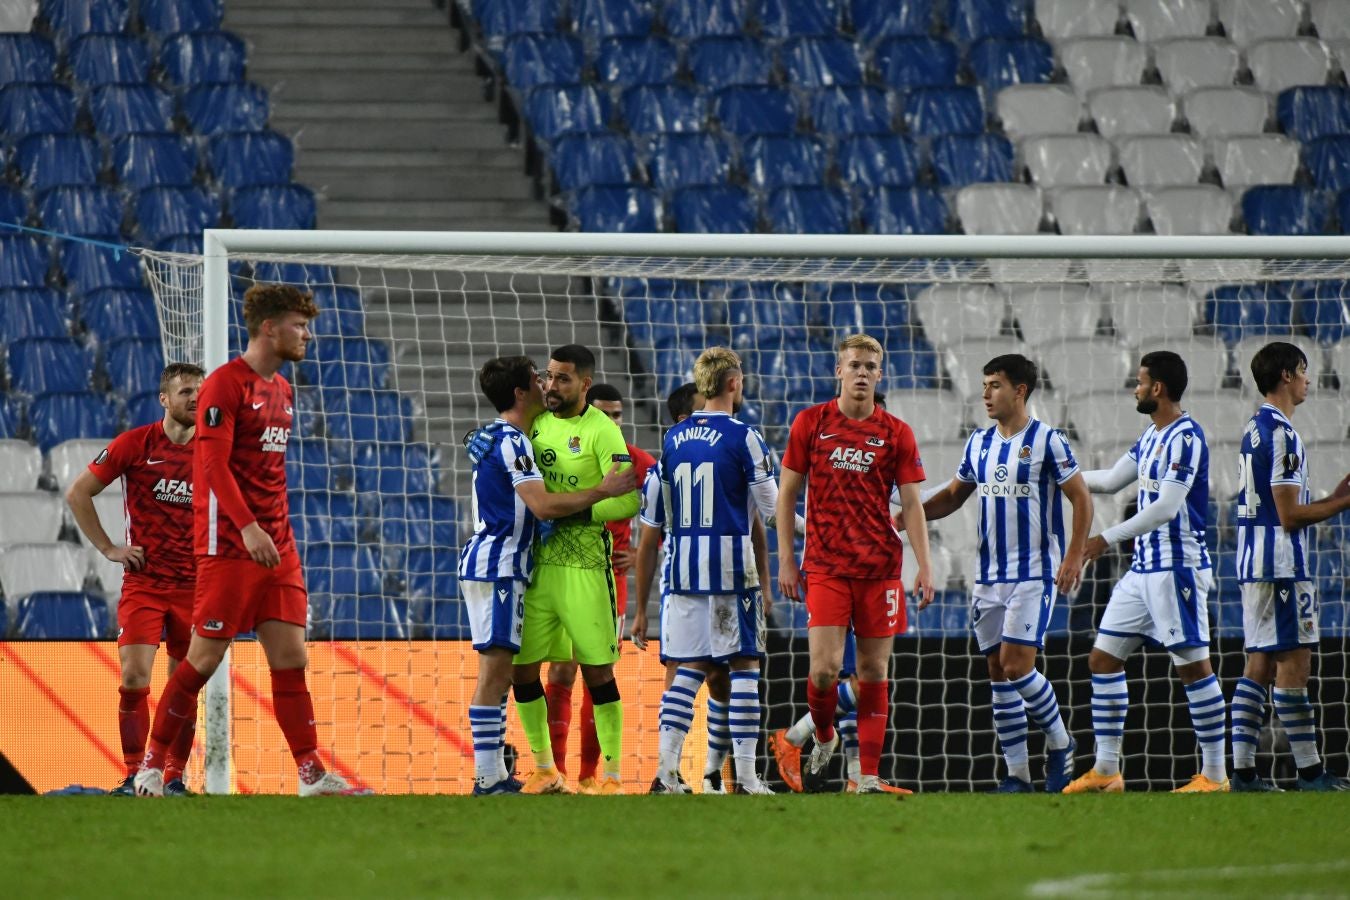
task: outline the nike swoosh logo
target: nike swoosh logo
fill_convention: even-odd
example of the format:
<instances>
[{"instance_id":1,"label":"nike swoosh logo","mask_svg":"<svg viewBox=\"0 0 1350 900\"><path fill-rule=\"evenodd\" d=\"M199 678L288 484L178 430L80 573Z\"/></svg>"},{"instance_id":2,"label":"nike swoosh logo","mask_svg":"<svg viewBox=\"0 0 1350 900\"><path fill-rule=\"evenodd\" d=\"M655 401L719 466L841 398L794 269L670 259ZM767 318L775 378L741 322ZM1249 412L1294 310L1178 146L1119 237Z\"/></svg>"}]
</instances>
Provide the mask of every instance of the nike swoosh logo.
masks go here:
<instances>
[{"instance_id":1,"label":"nike swoosh logo","mask_svg":"<svg viewBox=\"0 0 1350 900\"><path fill-rule=\"evenodd\" d=\"M822 433L818 435L820 440L827 440L836 437L838 433L834 433L828 434Z\"/></svg>"},{"instance_id":2,"label":"nike swoosh logo","mask_svg":"<svg viewBox=\"0 0 1350 900\"><path fill-rule=\"evenodd\" d=\"M253 410L257 410L261 408L265 403L265 402L260 402L251 404Z\"/></svg>"},{"instance_id":3,"label":"nike swoosh logo","mask_svg":"<svg viewBox=\"0 0 1350 900\"><path fill-rule=\"evenodd\" d=\"M168 461L164 459L158 460L151 459L147 459L146 462L147 465L156 465L161 464Z\"/></svg>"}]
</instances>

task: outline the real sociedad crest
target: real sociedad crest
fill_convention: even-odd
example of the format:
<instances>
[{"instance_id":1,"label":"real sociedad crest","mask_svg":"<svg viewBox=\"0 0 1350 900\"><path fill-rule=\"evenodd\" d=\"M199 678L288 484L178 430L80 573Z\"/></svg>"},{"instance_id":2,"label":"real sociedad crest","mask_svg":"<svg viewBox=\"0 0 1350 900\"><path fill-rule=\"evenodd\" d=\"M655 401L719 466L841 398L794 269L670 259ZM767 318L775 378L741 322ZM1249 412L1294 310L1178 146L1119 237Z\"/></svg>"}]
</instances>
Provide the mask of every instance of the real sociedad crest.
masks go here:
<instances>
[{"instance_id":1,"label":"real sociedad crest","mask_svg":"<svg viewBox=\"0 0 1350 900\"><path fill-rule=\"evenodd\" d=\"M568 450L574 454L579 454L581 451L581 440L579 436L573 436L569 438L568 445Z\"/></svg>"}]
</instances>

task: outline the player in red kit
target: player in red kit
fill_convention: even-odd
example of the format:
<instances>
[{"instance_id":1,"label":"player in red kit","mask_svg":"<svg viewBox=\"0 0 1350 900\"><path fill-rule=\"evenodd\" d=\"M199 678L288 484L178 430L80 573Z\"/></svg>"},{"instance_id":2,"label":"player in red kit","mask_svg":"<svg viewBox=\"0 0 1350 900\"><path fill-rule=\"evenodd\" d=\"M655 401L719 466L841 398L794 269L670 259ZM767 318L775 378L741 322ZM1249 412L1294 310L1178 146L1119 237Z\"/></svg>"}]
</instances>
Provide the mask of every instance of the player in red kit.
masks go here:
<instances>
[{"instance_id":1,"label":"player in red kit","mask_svg":"<svg viewBox=\"0 0 1350 900\"><path fill-rule=\"evenodd\" d=\"M851 624L857 640L857 724L861 773L857 793L884 792L878 769L889 709L888 667L894 635L906 629L905 597L901 580L902 544L891 517L890 498L897 485L918 570L913 586L921 609L930 603L934 593L925 520L918 487L925 477L910 426L876 406L873 395L882 375L882 347L870 336L856 334L840 342L835 373L840 382L839 398L804 410L793 420L782 471L776 519L790 522L803 487L808 484L805 552L799 573L791 530L779 530L779 586L785 596L796 601L804 592L807 607L810 662L808 705L815 727L816 745L804 769L819 777L840 741L834 727L837 691L847 629Z\"/></svg>"},{"instance_id":2,"label":"player in red kit","mask_svg":"<svg viewBox=\"0 0 1350 900\"><path fill-rule=\"evenodd\" d=\"M108 559L126 568L117 612L121 681L118 719L126 776L111 794L134 795L133 780L143 756L150 725L148 697L153 661L163 634L171 674L186 654L190 637L196 564L190 543L184 539L192 528L193 437L198 393L205 373L199 366L177 362L166 367L161 374L159 400L165 411L161 421L129 430L114 439L70 485L65 496L76 523L93 547ZM194 742L196 706L192 707L165 759L165 794L184 795L183 770ZM104 531L92 499L119 478L123 486L124 524L119 545Z\"/></svg>"},{"instance_id":3,"label":"player in red kit","mask_svg":"<svg viewBox=\"0 0 1350 900\"><path fill-rule=\"evenodd\" d=\"M564 663L550 663L546 691L550 738L558 771L566 774L566 752L572 712L571 700L579 665L573 661ZM628 597L627 571L633 565L632 519L604 523L610 533L612 546L611 561L614 575L617 617L622 632ZM598 787L595 777L601 755L590 692L584 686L581 710L581 742L578 793L593 793ZM608 384L593 384L586 393L586 402L598 409L620 426L623 422L623 397L617 388ZM626 444L632 462L637 484L641 485L646 473L656 460L647 452L631 444Z\"/></svg>"},{"instance_id":4,"label":"player in red kit","mask_svg":"<svg viewBox=\"0 0 1350 900\"><path fill-rule=\"evenodd\" d=\"M290 384L278 371L286 361L303 361L310 338L309 322L319 313L310 294L288 285L258 284L249 288L244 297L243 315L250 339L243 354L208 375L198 398L193 484L197 495L194 510L197 575L192 634L187 657L170 678L157 709L148 748L134 782L138 796L162 795L166 753L203 686L220 663L233 637L241 631L255 630L269 662L275 715L298 767L300 796L352 793L345 779L326 771L319 757L313 705L305 682L307 598L300 563L289 522L284 461L293 419L293 396Z\"/></svg>"}]
</instances>

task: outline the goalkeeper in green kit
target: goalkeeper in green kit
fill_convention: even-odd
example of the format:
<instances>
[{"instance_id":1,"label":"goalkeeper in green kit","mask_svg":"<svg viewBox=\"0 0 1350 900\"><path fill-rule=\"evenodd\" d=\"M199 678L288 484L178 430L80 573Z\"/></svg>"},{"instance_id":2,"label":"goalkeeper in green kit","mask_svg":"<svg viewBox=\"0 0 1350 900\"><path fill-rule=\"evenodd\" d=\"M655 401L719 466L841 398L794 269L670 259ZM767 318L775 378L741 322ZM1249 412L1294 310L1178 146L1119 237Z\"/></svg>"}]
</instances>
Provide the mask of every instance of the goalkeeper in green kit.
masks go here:
<instances>
[{"instance_id":1,"label":"goalkeeper in green kit","mask_svg":"<svg viewBox=\"0 0 1350 900\"><path fill-rule=\"evenodd\" d=\"M520 650L514 661L513 682L517 709L535 761L535 771L525 783L522 793L566 793L569 789L554 764L548 729L546 695L539 676L542 661L577 661L592 697L602 768L596 794L622 794L619 776L624 713L613 671L618 658L622 623L618 621L609 536L603 522L634 517L640 504L637 491L604 500L573 516L542 524L533 575L524 597L524 620ZM573 492L595 487L617 462L623 471L632 465L622 431L608 416L584 402L596 367L593 353L583 346L567 345L552 351L544 378L545 412L535 419L531 432L534 457L549 492Z\"/></svg>"}]
</instances>

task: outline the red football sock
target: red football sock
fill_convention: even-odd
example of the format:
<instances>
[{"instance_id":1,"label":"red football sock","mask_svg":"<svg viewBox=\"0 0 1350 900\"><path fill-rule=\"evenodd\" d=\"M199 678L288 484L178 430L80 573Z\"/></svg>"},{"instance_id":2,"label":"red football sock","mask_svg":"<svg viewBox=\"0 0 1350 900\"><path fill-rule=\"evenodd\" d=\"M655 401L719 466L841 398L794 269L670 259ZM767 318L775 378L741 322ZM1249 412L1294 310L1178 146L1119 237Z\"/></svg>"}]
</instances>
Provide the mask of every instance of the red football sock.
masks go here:
<instances>
[{"instance_id":1,"label":"red football sock","mask_svg":"<svg viewBox=\"0 0 1350 900\"><path fill-rule=\"evenodd\" d=\"M551 745L556 767L561 772L566 773L567 744L572 715L572 707L571 703L572 691L571 687L549 683L545 689L549 732Z\"/></svg>"},{"instance_id":2,"label":"red football sock","mask_svg":"<svg viewBox=\"0 0 1350 900\"><path fill-rule=\"evenodd\" d=\"M119 687L120 699L118 710L119 731L124 761L128 775L135 775L144 756L146 742L150 728L150 719L148 702L149 688L131 689Z\"/></svg>"},{"instance_id":3,"label":"red football sock","mask_svg":"<svg viewBox=\"0 0 1350 900\"><path fill-rule=\"evenodd\" d=\"M197 716L197 708L194 704L190 718L184 721L177 737L167 750L164 772L164 779L166 783L174 780L181 780L193 747L195 739L195 724Z\"/></svg>"},{"instance_id":4,"label":"red football sock","mask_svg":"<svg viewBox=\"0 0 1350 900\"><path fill-rule=\"evenodd\" d=\"M815 728L816 739L818 743L826 743L834 737L834 722L837 704L837 681L824 690L819 689L808 678L807 687L808 706Z\"/></svg>"},{"instance_id":5,"label":"red football sock","mask_svg":"<svg viewBox=\"0 0 1350 900\"><path fill-rule=\"evenodd\" d=\"M583 699L580 714L580 737L581 741L578 780L593 778L596 773L601 753L596 727L593 704L589 689L583 686Z\"/></svg>"},{"instance_id":6,"label":"red football sock","mask_svg":"<svg viewBox=\"0 0 1350 900\"><path fill-rule=\"evenodd\" d=\"M198 695L208 681L185 659L175 670L167 683L156 711L148 745L141 768L161 768L165 766L169 748L175 741L188 720L195 721Z\"/></svg>"},{"instance_id":7,"label":"red football sock","mask_svg":"<svg viewBox=\"0 0 1350 900\"><path fill-rule=\"evenodd\" d=\"M863 682L858 683L857 716L860 768L863 775L877 775L889 715L889 681Z\"/></svg>"},{"instance_id":8,"label":"red football sock","mask_svg":"<svg viewBox=\"0 0 1350 900\"><path fill-rule=\"evenodd\" d=\"M324 769L317 757L317 733L311 696L307 688L304 668L271 671L273 701L276 719L284 735L297 766L316 765L320 774Z\"/></svg>"}]
</instances>

